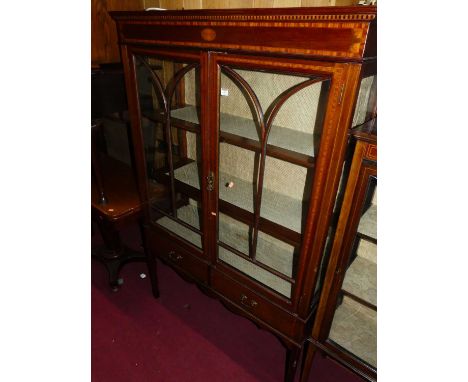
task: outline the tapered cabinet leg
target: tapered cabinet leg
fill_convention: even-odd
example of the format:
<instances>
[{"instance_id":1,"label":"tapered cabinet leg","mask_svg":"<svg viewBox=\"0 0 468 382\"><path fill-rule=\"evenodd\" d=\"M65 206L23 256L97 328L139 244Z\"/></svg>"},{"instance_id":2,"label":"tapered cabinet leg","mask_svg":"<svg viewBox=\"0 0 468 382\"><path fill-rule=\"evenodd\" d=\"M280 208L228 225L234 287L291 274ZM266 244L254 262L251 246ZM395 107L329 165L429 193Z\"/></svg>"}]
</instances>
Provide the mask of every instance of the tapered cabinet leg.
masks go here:
<instances>
[{"instance_id":1,"label":"tapered cabinet leg","mask_svg":"<svg viewBox=\"0 0 468 382\"><path fill-rule=\"evenodd\" d=\"M159 290L159 283L157 275L157 264L154 255L148 250L148 246L146 244L146 240L144 227L142 222L140 219L139 225L142 238L142 242L144 247L144 252L145 252L148 271L150 278L152 291L154 298L159 298L160 295Z\"/></svg>"},{"instance_id":2,"label":"tapered cabinet leg","mask_svg":"<svg viewBox=\"0 0 468 382\"><path fill-rule=\"evenodd\" d=\"M300 382L306 382L308 381L311 368L312 364L316 351L316 350L315 346L308 341L306 341L306 344L304 349L305 353L305 357L303 365L301 371Z\"/></svg>"},{"instance_id":3,"label":"tapered cabinet leg","mask_svg":"<svg viewBox=\"0 0 468 382\"><path fill-rule=\"evenodd\" d=\"M287 382L292 382L295 380L294 379L301 350L302 349L295 347L287 348L286 357L285 374L284 381Z\"/></svg>"}]
</instances>

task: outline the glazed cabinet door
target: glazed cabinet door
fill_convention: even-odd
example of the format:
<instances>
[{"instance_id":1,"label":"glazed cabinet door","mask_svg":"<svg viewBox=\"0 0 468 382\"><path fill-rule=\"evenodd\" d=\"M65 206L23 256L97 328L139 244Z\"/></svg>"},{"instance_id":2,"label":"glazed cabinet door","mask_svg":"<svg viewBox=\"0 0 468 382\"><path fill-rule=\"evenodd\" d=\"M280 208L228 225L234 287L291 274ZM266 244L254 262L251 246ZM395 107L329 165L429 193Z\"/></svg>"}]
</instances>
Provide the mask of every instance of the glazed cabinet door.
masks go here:
<instances>
[{"instance_id":1,"label":"glazed cabinet door","mask_svg":"<svg viewBox=\"0 0 468 382\"><path fill-rule=\"evenodd\" d=\"M330 249L329 261L317 313L312 332L312 343L320 343L341 361L369 380L375 380L377 373L377 161L377 147L375 135L365 134L356 143L352 142L353 153L349 171L344 185L344 196L339 211L339 217Z\"/></svg>"},{"instance_id":2,"label":"glazed cabinet door","mask_svg":"<svg viewBox=\"0 0 468 382\"><path fill-rule=\"evenodd\" d=\"M136 124L141 134L144 174L148 205L147 211L151 223L193 251L202 255L205 229L203 221L204 201L201 189L203 173L202 165L204 156L203 141L204 127L201 121L203 104L201 78L202 67L200 55L193 53L181 53L153 50L135 49L130 54L138 100Z\"/></svg>"},{"instance_id":3,"label":"glazed cabinet door","mask_svg":"<svg viewBox=\"0 0 468 382\"><path fill-rule=\"evenodd\" d=\"M241 282L248 280L274 299L290 304L293 300L295 287L298 277L300 259L304 250L304 239L307 235L312 202L318 188L316 169L322 149L321 142L325 136L330 148L333 141L339 115L337 111L342 87L337 66L301 61L273 60L230 55L214 55L210 72L215 77L216 85L212 91L212 126L215 130L217 155L213 158L211 178L217 206L211 215L216 217L215 260L219 268Z\"/></svg>"},{"instance_id":4,"label":"glazed cabinet door","mask_svg":"<svg viewBox=\"0 0 468 382\"><path fill-rule=\"evenodd\" d=\"M355 209L355 216L351 215L351 221L356 227L354 233L350 235L344 243L342 272L344 273L342 286L338 294L338 302L334 314L328 339L335 345L351 354L363 363L368 365L373 369L377 369L377 181L375 168L364 168L358 190L361 194Z\"/></svg>"}]
</instances>

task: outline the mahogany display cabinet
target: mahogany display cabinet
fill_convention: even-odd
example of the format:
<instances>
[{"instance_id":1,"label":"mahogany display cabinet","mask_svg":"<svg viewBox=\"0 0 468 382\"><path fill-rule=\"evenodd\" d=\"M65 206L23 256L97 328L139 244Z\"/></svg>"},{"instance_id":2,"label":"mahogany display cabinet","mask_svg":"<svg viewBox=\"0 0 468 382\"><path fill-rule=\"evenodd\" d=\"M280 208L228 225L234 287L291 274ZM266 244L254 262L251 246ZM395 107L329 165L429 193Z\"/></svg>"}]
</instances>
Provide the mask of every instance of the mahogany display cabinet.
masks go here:
<instances>
[{"instance_id":1,"label":"mahogany display cabinet","mask_svg":"<svg viewBox=\"0 0 468 382\"><path fill-rule=\"evenodd\" d=\"M301 381L307 382L312 361L317 350L335 359L369 381L376 381L377 377L377 133L377 123L376 118L354 128L351 136L353 152L337 224L334 228L335 233L333 243L329 242L330 260L327 268L317 312L312 331L312 335L308 342Z\"/></svg>"},{"instance_id":2,"label":"mahogany display cabinet","mask_svg":"<svg viewBox=\"0 0 468 382\"><path fill-rule=\"evenodd\" d=\"M259 9L111 12L117 26L125 75L139 190L145 205L145 242L153 265L157 257L228 307L276 335L287 348L285 381L293 381L300 352L311 327L321 286L318 281L330 223L356 105L372 91L361 79L376 74L376 7L324 7L320 8Z\"/></svg>"}]
</instances>

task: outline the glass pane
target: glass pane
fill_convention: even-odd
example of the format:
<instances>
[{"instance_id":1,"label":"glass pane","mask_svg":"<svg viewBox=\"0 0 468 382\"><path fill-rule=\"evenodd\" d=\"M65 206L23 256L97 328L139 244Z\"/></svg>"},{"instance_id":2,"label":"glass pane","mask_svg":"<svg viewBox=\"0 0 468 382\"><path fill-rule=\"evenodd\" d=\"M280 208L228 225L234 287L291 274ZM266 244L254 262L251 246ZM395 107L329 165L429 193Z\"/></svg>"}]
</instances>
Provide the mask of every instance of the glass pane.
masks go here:
<instances>
[{"instance_id":1,"label":"glass pane","mask_svg":"<svg viewBox=\"0 0 468 382\"><path fill-rule=\"evenodd\" d=\"M202 243L202 210L200 186L201 172L201 143L199 119L199 64L161 60L154 57L137 57L136 64L142 126L144 139L152 221L201 249Z\"/></svg>"},{"instance_id":2,"label":"glass pane","mask_svg":"<svg viewBox=\"0 0 468 382\"><path fill-rule=\"evenodd\" d=\"M352 127L362 124L372 118L375 112L376 102L376 96L377 76L375 75L362 78L359 91L353 119Z\"/></svg>"},{"instance_id":3,"label":"glass pane","mask_svg":"<svg viewBox=\"0 0 468 382\"><path fill-rule=\"evenodd\" d=\"M254 70L235 69L223 66L221 70L220 86L219 149L219 176L218 253L219 259L283 295L290 298L301 245L301 234L304 228L309 202L313 177L313 163L318 152L324 114L324 110L329 88L329 78L312 75L296 75Z\"/></svg>"},{"instance_id":4,"label":"glass pane","mask_svg":"<svg viewBox=\"0 0 468 382\"><path fill-rule=\"evenodd\" d=\"M228 250L222 246L218 246L218 255L219 259L244 273L267 286L277 292L287 297L291 297L291 284L283 279L260 267Z\"/></svg>"},{"instance_id":5,"label":"glass pane","mask_svg":"<svg viewBox=\"0 0 468 382\"><path fill-rule=\"evenodd\" d=\"M365 306L346 296L344 296L342 301L335 313L329 338L342 347L374 367L377 367L377 312Z\"/></svg>"},{"instance_id":6,"label":"glass pane","mask_svg":"<svg viewBox=\"0 0 468 382\"><path fill-rule=\"evenodd\" d=\"M272 236L260 231L257 246L256 260L290 277L292 276L294 251L293 246L279 240ZM248 256L251 231L249 226L220 212L219 219L219 240L225 244Z\"/></svg>"},{"instance_id":7,"label":"glass pane","mask_svg":"<svg viewBox=\"0 0 468 382\"><path fill-rule=\"evenodd\" d=\"M271 157L268 155L266 156L260 216L273 222L278 224L287 229L301 234L305 225L311 190L313 174L312 170L304 167Z\"/></svg>"},{"instance_id":8,"label":"glass pane","mask_svg":"<svg viewBox=\"0 0 468 382\"><path fill-rule=\"evenodd\" d=\"M233 69L226 68L221 74L220 122L221 138L230 141L240 137L246 138L245 143L249 143L258 149L261 136L260 122L252 102L246 92L245 88L241 87L235 76L241 77L250 87L254 93L264 114L267 115L272 107L282 99L283 102L273 121L269 134L268 143L276 153L291 154L298 153L310 156L316 156L323 122L325 102L328 96L329 80L320 78L316 76L290 75L260 71ZM316 83L305 83L308 81L312 82L316 78ZM304 87L296 88L303 83Z\"/></svg>"},{"instance_id":9,"label":"glass pane","mask_svg":"<svg viewBox=\"0 0 468 382\"><path fill-rule=\"evenodd\" d=\"M253 176L255 169L255 165L258 160L255 152L226 143L221 143L219 147L219 192L220 204L229 204L251 213L254 211L254 191Z\"/></svg>"},{"instance_id":10,"label":"glass pane","mask_svg":"<svg viewBox=\"0 0 468 382\"><path fill-rule=\"evenodd\" d=\"M318 275L319 275L315 286L314 294L318 295L323 285L327 271L327 266L333 247L333 243L335 236L340 212L343 201L346 185L351 164L351 156L347 154L345 157L345 161L342 167L340 179L338 187L329 228L320 264ZM318 301L312 300L312 305Z\"/></svg>"},{"instance_id":11,"label":"glass pane","mask_svg":"<svg viewBox=\"0 0 468 382\"><path fill-rule=\"evenodd\" d=\"M370 177L366 195L364 201L358 228L351 251L350 259L342 287L340 302L337 308L330 333L330 339L376 368L376 349L377 333L376 329L377 319L377 237L376 233L377 203L377 181L375 177Z\"/></svg>"}]
</instances>

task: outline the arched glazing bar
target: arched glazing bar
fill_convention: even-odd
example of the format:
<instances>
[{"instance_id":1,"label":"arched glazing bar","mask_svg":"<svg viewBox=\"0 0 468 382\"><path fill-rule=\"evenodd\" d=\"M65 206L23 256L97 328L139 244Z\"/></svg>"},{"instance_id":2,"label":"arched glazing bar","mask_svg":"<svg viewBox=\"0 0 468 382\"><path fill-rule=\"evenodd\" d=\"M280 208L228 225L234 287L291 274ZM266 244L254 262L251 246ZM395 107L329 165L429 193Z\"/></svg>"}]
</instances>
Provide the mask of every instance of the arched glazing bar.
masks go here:
<instances>
[{"instance_id":1,"label":"arched glazing bar","mask_svg":"<svg viewBox=\"0 0 468 382\"><path fill-rule=\"evenodd\" d=\"M158 97L162 102L162 112L165 136L168 149L168 160L170 180L170 189L171 203L172 217L176 219L181 224L187 228L198 233L200 233L188 224L177 218L177 204L175 188L175 182L174 167L172 147L173 146L171 130L171 102L176 90L178 84L184 76L190 71L199 67L198 63L187 64L177 71L165 87L157 74L153 70L146 57L141 56L137 56L138 59L149 72L151 83ZM165 215L166 215L163 211L159 211Z\"/></svg>"},{"instance_id":2,"label":"arched glazing bar","mask_svg":"<svg viewBox=\"0 0 468 382\"><path fill-rule=\"evenodd\" d=\"M265 168L268 139L274 120L281 108L289 98L303 89L314 84L329 80L329 77L319 76L314 76L286 90L277 97L268 108L266 112L264 112L257 96L252 88L244 78L231 68L226 66L221 66L221 72L228 76L247 96L247 99L255 113L260 129L260 142L261 148L260 155L260 159L257 170L256 189L256 194L254 198L254 206L252 238L249 247L249 257L256 264L256 254L260 219L260 215Z\"/></svg>"}]
</instances>

